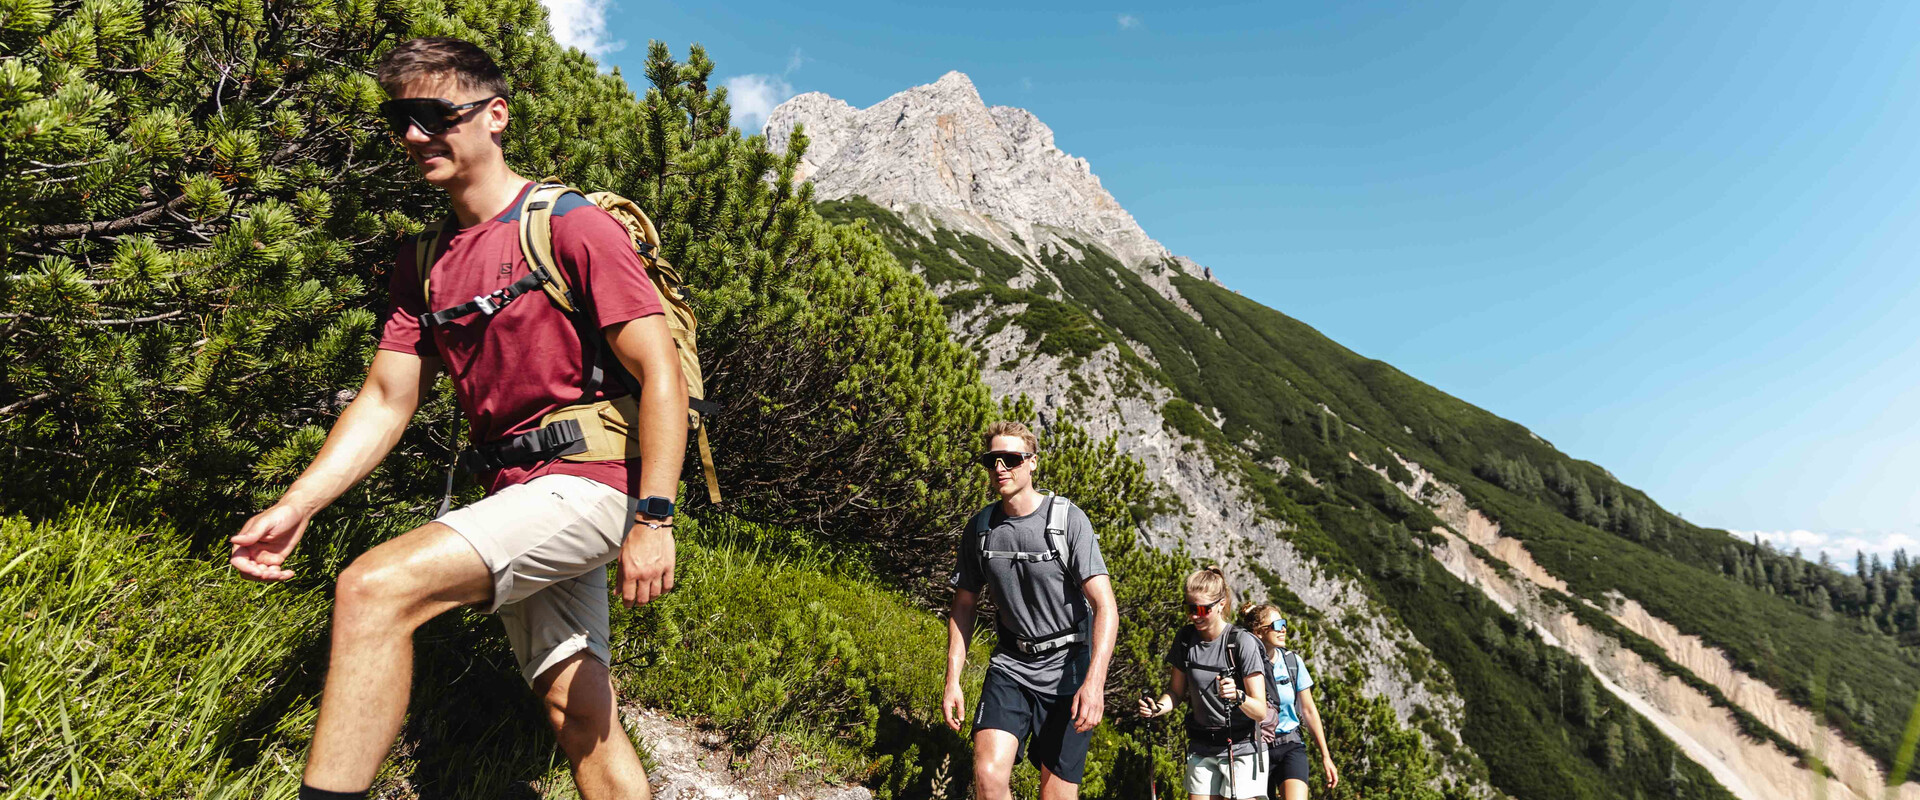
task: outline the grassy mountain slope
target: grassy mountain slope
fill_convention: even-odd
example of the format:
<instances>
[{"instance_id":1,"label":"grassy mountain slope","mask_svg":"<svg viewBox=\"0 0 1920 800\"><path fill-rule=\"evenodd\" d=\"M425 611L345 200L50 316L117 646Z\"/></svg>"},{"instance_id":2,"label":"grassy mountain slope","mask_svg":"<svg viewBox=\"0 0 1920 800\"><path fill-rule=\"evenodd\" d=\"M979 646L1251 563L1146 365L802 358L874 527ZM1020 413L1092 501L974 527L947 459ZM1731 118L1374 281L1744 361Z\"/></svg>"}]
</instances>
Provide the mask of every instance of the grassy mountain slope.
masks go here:
<instances>
[{"instance_id":1,"label":"grassy mountain slope","mask_svg":"<svg viewBox=\"0 0 1920 800\"><path fill-rule=\"evenodd\" d=\"M947 286L950 310L1025 302L1024 310L992 323L1025 327L1030 348L1083 357L1111 342L1140 377L1169 387L1177 398L1163 410L1168 425L1208 443L1210 455L1253 488L1272 516L1296 526L1288 537L1338 570L1367 577L1423 643L1446 662L1476 718L1465 734L1495 772L1496 784L1522 794L1555 786L1559 796L1580 796L1584 765L1606 767L1606 749L1557 730L1533 673L1485 654L1481 618L1503 614L1462 600L1476 593L1406 553L1437 520L1353 460L1403 472L1389 450L1427 466L1528 546L1535 559L1596 603L1614 591L1638 600L1663 619L1728 651L1742 666L1808 706L1824 680L1848 683L1883 725L1835 714L1834 723L1883 761L1892 761L1900 721L1920 685L1915 658L1888 636L1825 622L1814 610L1725 577L1719 567L1726 534L1685 523L1595 465L1568 458L1521 427L1427 386L1384 363L1357 355L1294 319L1168 266L1161 268L1194 314L1174 304L1096 247L1069 240L1081 257L1053 248L1038 259L1052 276L1022 290L1008 286L1016 258L969 234L940 230L925 236L886 210L857 197L823 205L829 219L866 219L904 262L920 264L930 284ZM1522 462L1544 478L1496 483L1506 465ZM1278 458L1299 469L1282 476L1260 465ZM1666 765L1660 765L1645 788L1668 780ZM1203 409L1219 413L1217 429Z\"/></svg>"}]
</instances>

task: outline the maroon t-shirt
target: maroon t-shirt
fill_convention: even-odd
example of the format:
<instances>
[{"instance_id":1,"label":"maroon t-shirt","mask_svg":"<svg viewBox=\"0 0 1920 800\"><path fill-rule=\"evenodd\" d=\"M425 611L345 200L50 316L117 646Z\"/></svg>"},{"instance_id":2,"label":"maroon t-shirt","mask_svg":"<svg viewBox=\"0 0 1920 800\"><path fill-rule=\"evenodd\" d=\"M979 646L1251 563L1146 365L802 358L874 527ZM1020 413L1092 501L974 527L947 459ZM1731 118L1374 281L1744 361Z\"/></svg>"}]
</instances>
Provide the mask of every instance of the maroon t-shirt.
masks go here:
<instances>
[{"instance_id":1,"label":"maroon t-shirt","mask_svg":"<svg viewBox=\"0 0 1920 800\"><path fill-rule=\"evenodd\" d=\"M411 239L402 243L390 284L390 307L383 322L378 348L441 358L450 373L458 402L469 422L471 442L489 442L538 428L543 415L582 401L584 353L580 337L570 320L539 289L523 295L492 315L473 314L427 330L419 317L498 291L530 273L518 243L519 206L531 182L505 211L491 220L458 231L443 241L440 255L431 267L430 298L423 298ZM577 300L583 300L601 328L662 312L660 298L633 248L626 229L607 212L571 192L555 203L551 225L555 257ZM595 480L635 496L639 493L640 459L626 461L537 463L506 468L481 477L489 494L542 474L570 474ZM628 394L609 369L617 360L602 337L597 350L608 375L591 401Z\"/></svg>"}]
</instances>

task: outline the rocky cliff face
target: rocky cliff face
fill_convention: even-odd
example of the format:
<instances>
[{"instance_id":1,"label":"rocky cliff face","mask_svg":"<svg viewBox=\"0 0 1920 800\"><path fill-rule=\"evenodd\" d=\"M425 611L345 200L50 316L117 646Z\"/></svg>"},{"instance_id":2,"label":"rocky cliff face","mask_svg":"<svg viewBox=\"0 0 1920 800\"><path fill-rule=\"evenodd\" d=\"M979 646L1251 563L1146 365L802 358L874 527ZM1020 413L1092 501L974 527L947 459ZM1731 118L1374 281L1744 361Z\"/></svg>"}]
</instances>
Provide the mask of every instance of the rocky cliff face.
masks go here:
<instances>
[{"instance_id":1,"label":"rocky cliff face","mask_svg":"<svg viewBox=\"0 0 1920 800\"><path fill-rule=\"evenodd\" d=\"M1603 686L1648 719L1741 800L1873 800L1920 800L1920 783L1886 788L1886 776L1872 758L1816 717L1734 665L1724 652L1680 631L1631 600L1615 596L1611 609L1588 605L1657 645L1677 664L1715 686L1730 701L1806 752L1818 754L1830 773L1824 777L1769 742L1754 740L1727 709L1716 706L1709 696L1543 597L1543 591L1571 597L1569 586L1535 562L1523 542L1503 535L1499 525L1471 507L1458 489L1439 480L1419 464L1401 459L1399 464L1414 480L1396 486L1410 498L1428 505L1447 526L1436 530L1447 542L1431 554L1452 573L1483 592L1554 645L1576 656L1594 672ZM1369 465L1385 477L1388 470Z\"/></svg>"},{"instance_id":2,"label":"rocky cliff face","mask_svg":"<svg viewBox=\"0 0 1920 800\"><path fill-rule=\"evenodd\" d=\"M864 110L818 92L789 99L771 114L765 128L774 148L784 149L793 126L803 123L810 142L801 171L815 182L818 198L828 200L858 194L896 211L915 206L991 217L1036 246L1048 238L1036 228L1072 232L1103 245L1130 266L1168 261L1172 254L1145 233L1130 214L1105 190L1084 159L1071 156L1056 148L1052 130L1024 109L987 106L965 74L951 71L932 84L904 91Z\"/></svg>"},{"instance_id":3,"label":"rocky cliff face","mask_svg":"<svg viewBox=\"0 0 1920 800\"><path fill-rule=\"evenodd\" d=\"M818 92L796 96L772 112L765 131L775 148L784 151L798 125L809 142L801 167L821 201L860 196L893 212L925 235L939 229L970 233L1023 260L1023 273L1008 283L1016 288L1059 286L1046 264L1048 257L1080 258L1088 245L1100 248L1189 315L1198 317L1168 278L1176 272L1212 282L1210 271L1155 242L1103 187L1086 162L1057 149L1050 129L1024 109L987 106L965 74L950 72L933 84L908 89L864 110ZM1431 662L1418 641L1379 612L1363 586L1328 572L1293 548L1278 524L1264 517L1242 481L1201 455L1205 447L1167 425L1161 412L1172 393L1123 359L1111 343L1084 357L1036 354L1016 327L994 323L1025 309L1002 306L955 313L949 320L956 336L980 352L984 379L998 398L1026 393L1045 419L1064 414L1096 436L1114 435L1178 504L1177 510L1153 520L1144 532L1150 545L1179 549L1224 566L1238 587L1259 587L1253 566L1268 571L1308 605L1341 622L1342 634L1327 657L1335 664L1358 663L1367 674L1363 690L1387 698L1404 721L1424 709L1457 739L1463 718L1461 701L1443 679L1414 677L1407 664ZM943 295L977 287L958 283L934 286ZM1155 354L1136 343L1132 350L1156 367ZM1290 467L1281 461L1267 467L1282 473Z\"/></svg>"}]
</instances>

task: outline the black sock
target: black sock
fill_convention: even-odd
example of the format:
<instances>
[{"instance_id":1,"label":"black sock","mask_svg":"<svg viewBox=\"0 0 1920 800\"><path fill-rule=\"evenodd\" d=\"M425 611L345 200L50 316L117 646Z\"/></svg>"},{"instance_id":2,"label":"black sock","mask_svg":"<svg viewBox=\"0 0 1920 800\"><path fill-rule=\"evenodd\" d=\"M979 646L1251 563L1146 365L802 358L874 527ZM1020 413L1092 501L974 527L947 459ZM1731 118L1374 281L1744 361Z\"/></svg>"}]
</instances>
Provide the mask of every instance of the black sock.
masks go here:
<instances>
[{"instance_id":1,"label":"black sock","mask_svg":"<svg viewBox=\"0 0 1920 800\"><path fill-rule=\"evenodd\" d=\"M369 795L369 790L363 790L356 792L346 792L332 791L314 788L303 783L299 791L298 800L365 800Z\"/></svg>"}]
</instances>

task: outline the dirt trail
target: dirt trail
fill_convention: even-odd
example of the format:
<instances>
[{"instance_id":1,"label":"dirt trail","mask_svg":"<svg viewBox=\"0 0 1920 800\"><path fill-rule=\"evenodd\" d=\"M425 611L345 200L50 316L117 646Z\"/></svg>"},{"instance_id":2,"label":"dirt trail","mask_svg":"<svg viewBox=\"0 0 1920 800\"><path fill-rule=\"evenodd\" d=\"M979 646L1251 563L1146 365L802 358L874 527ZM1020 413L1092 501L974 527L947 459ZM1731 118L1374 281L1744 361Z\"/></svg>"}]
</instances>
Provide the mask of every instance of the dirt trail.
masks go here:
<instances>
[{"instance_id":1,"label":"dirt trail","mask_svg":"<svg viewBox=\"0 0 1920 800\"><path fill-rule=\"evenodd\" d=\"M755 763L742 774L729 769L732 756L720 734L704 731L682 719L634 704L622 707L622 718L629 730L634 732L652 763L648 773L655 800L871 800L872 794L862 786L789 785L775 777L792 765Z\"/></svg>"},{"instance_id":2,"label":"dirt trail","mask_svg":"<svg viewBox=\"0 0 1920 800\"><path fill-rule=\"evenodd\" d=\"M1436 481L1416 463L1401 461L1415 476L1414 485L1399 488L1427 505L1460 535L1439 528L1448 541L1433 554L1454 575L1481 588L1489 597L1530 624L1540 635L1583 660L1609 690L1640 712L1739 797L1770 800L1879 800L1884 797L1884 774L1871 756L1761 681L1739 670L1724 652L1652 615L1635 601L1622 599L1608 614L1627 629L1659 645L1669 658L1716 687L1731 701L1798 746L1822 754L1836 777L1824 780L1769 743L1747 740L1730 712L1612 638L1583 624L1571 613L1539 598L1542 587L1572 595L1565 583L1534 561L1522 542L1502 535L1498 524L1468 506L1457 489ZM1484 549L1508 568L1507 577L1473 553L1467 542ZM1920 800L1920 785L1909 782L1892 795L1899 800Z\"/></svg>"}]
</instances>

